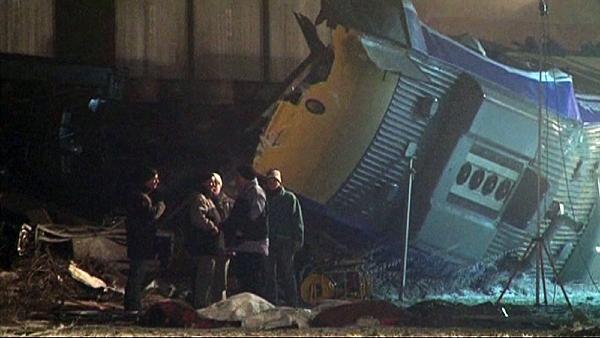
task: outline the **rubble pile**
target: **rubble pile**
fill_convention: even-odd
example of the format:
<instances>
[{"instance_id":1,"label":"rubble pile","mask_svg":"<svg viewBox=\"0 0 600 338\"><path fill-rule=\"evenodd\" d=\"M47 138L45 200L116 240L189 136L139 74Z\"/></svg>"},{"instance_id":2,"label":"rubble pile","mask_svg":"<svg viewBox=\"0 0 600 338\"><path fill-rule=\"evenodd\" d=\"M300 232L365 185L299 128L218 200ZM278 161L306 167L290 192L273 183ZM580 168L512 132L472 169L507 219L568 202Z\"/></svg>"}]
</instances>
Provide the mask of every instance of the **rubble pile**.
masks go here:
<instances>
[{"instance_id":1,"label":"rubble pile","mask_svg":"<svg viewBox=\"0 0 600 338\"><path fill-rule=\"evenodd\" d=\"M413 283L413 287L410 291L412 294L412 299L422 299L427 298L427 296L452 293L477 292L485 295L492 295L501 286L505 285L510 277L516 266L518 258L510 252L503 255L491 258L467 266L457 267L443 274L433 275L413 266L408 272ZM420 267L429 266L421 262Z\"/></svg>"},{"instance_id":2,"label":"rubble pile","mask_svg":"<svg viewBox=\"0 0 600 338\"><path fill-rule=\"evenodd\" d=\"M72 227L67 231L67 226L48 224L31 226L23 224L19 239L18 252L21 257L15 259L9 270L0 272L0 322L10 323L37 316L45 317L56 315L70 308L90 308L81 304L92 300L91 308L105 308L99 303L106 302L121 304L126 278L121 265L115 264L120 257L106 245L119 242L110 236L116 228L103 229L92 227Z\"/></svg>"},{"instance_id":3,"label":"rubble pile","mask_svg":"<svg viewBox=\"0 0 600 338\"><path fill-rule=\"evenodd\" d=\"M36 312L49 312L60 307L66 300L80 298L85 292L77 281L71 278L68 269L68 261L53 256L48 251L37 256L20 260L16 264L12 272L1 272L0 277L0 322L11 323L25 318Z\"/></svg>"},{"instance_id":4,"label":"rubble pile","mask_svg":"<svg viewBox=\"0 0 600 338\"><path fill-rule=\"evenodd\" d=\"M102 299L114 299L118 297L118 294L123 294L127 279L126 274L120 269L114 265L106 263L92 257L85 257L78 261L78 266L83 270L94 276L98 276L108 285L106 287L116 292L106 293L106 296Z\"/></svg>"},{"instance_id":5,"label":"rubble pile","mask_svg":"<svg viewBox=\"0 0 600 338\"><path fill-rule=\"evenodd\" d=\"M499 256L489 258L467 266L460 266L452 263L440 256L433 256L416 249L409 248L406 277L407 281L403 296L410 304L439 295L448 294L462 294L470 292L485 295L493 295L506 284L510 276L517 267L519 258L515 253L509 252ZM383 299L398 300L398 293L401 287L402 271L402 261L401 244L387 242L372 250L367 257L364 268L373 279L373 297ZM521 283L522 275L518 274L512 284L513 290L522 290Z\"/></svg>"}]
</instances>

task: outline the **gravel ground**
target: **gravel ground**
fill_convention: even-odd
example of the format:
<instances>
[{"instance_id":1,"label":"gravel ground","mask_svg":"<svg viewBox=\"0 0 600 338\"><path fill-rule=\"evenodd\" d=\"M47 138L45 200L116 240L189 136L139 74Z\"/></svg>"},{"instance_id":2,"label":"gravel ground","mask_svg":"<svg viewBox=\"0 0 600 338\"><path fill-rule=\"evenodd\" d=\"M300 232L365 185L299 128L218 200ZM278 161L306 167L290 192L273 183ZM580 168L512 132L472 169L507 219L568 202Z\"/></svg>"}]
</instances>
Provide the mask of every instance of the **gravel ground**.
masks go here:
<instances>
[{"instance_id":1,"label":"gravel ground","mask_svg":"<svg viewBox=\"0 0 600 338\"><path fill-rule=\"evenodd\" d=\"M151 328L132 326L121 326L101 325L89 326L67 325L57 326L46 323L36 323L32 322L27 325L16 327L0 327L0 335L5 336L94 336L98 337L105 336L308 336L448 336L564 336L567 332L563 330L499 330L491 328L487 329L459 328L432 328L410 327L372 327L362 328L358 327L334 328L289 329L269 330L245 330L238 328L194 329Z\"/></svg>"}]
</instances>

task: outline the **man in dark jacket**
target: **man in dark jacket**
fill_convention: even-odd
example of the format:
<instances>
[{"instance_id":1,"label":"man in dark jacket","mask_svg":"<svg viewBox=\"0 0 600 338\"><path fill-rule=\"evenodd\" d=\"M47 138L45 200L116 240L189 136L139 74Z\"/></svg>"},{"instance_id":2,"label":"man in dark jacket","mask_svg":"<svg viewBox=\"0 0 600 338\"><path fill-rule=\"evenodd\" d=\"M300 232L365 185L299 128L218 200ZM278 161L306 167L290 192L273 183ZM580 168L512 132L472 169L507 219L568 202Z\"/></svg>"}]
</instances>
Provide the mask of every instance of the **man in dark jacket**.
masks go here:
<instances>
[{"instance_id":1,"label":"man in dark jacket","mask_svg":"<svg viewBox=\"0 0 600 338\"><path fill-rule=\"evenodd\" d=\"M225 254L224 234L222 230L222 222L227 218L231 202L227 200L227 196L221 193L220 175L212 173L204 173L199 177L200 189L194 196L190 209L190 216L186 239L188 249L193 257L195 262L192 293L192 301L194 308L202 308L222 299L222 295L226 286L228 261Z\"/></svg>"},{"instance_id":2,"label":"man in dark jacket","mask_svg":"<svg viewBox=\"0 0 600 338\"><path fill-rule=\"evenodd\" d=\"M297 307L298 303L297 286L294 265L294 256L304 244L304 227L302 211L299 201L292 192L283 187L280 170L272 169L267 174L267 200L268 210L267 217L270 233L270 254L267 261L267 288L271 293L271 302L278 303L278 292L280 284L287 305Z\"/></svg>"},{"instance_id":3,"label":"man in dark jacket","mask_svg":"<svg viewBox=\"0 0 600 338\"><path fill-rule=\"evenodd\" d=\"M127 254L130 261L130 266L127 283L125 290L124 307L126 311L142 311L142 306L141 301L143 288L146 281L146 277L156 256L156 251L155 244L157 229L156 222L164 212L165 208L164 202L154 203L151 197L152 192L156 190L159 184L159 177L157 171L151 168L142 168L139 172L135 173L134 180L134 190L128 195L127 206Z\"/></svg>"},{"instance_id":4,"label":"man in dark jacket","mask_svg":"<svg viewBox=\"0 0 600 338\"><path fill-rule=\"evenodd\" d=\"M266 220L266 197L264 191L258 183L255 170L249 165L242 165L237 168L236 184L238 189L238 194L230 216L225 225L228 239L227 244L229 248L235 252L235 257L233 262L235 275L240 285L240 292L250 292L262 296L264 292L265 270L265 258L269 254L268 227Z\"/></svg>"}]
</instances>

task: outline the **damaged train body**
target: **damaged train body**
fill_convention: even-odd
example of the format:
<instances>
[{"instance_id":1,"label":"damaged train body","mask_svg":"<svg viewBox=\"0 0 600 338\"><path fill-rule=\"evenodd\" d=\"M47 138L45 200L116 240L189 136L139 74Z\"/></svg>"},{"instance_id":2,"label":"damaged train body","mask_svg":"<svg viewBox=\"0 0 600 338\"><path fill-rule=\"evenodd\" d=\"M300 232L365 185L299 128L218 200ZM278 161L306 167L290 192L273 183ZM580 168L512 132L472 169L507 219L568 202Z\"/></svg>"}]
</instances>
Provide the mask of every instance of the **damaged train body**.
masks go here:
<instances>
[{"instance_id":1,"label":"damaged train body","mask_svg":"<svg viewBox=\"0 0 600 338\"><path fill-rule=\"evenodd\" d=\"M410 1L349 1L323 0L321 12L315 24L325 23L332 28L332 44L326 47L317 37L315 27L306 17L296 14L312 53L291 77L286 91L265 114L269 119L254 158L255 165L261 172L276 166L286 173L286 184L304 198L305 204L311 205L346 224L370 232L403 231L410 158L407 149L416 144L410 242L412 247L459 264L468 264L508 252L524 254L531 240L537 236L538 225L559 272L566 281L600 277L600 268L587 274L585 267L598 265L595 248L600 242L598 223L600 140L600 101L597 97L575 92L571 76L557 69L525 71L498 62L439 33L422 23Z\"/></svg>"}]
</instances>

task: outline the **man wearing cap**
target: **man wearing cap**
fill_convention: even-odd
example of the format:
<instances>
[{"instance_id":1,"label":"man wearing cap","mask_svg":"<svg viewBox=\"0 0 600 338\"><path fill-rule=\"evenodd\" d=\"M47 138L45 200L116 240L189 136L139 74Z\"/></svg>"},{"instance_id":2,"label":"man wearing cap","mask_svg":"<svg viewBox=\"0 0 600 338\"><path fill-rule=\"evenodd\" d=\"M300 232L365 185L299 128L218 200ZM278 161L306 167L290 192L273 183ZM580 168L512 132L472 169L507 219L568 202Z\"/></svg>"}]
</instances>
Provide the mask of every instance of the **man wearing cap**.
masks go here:
<instances>
[{"instance_id":1,"label":"man wearing cap","mask_svg":"<svg viewBox=\"0 0 600 338\"><path fill-rule=\"evenodd\" d=\"M224 224L226 239L226 244L229 249L235 252L235 257L232 262L232 269L240 285L240 292L250 292L262 296L264 292L265 271L266 257L269 253L268 227L266 219L266 198L265 193L258 183L255 170L249 165L237 166L236 186L239 191L229 218Z\"/></svg>"},{"instance_id":2,"label":"man wearing cap","mask_svg":"<svg viewBox=\"0 0 600 338\"><path fill-rule=\"evenodd\" d=\"M299 201L292 192L284 188L280 171L272 168L267 174L267 197L268 211L267 216L270 232L270 253L267 266L267 289L272 294L270 300L277 303L278 299L279 281L281 281L281 289L283 293L285 302L290 306L298 306L297 288L294 265L294 257L303 245L304 237L304 227L302 211Z\"/></svg>"}]
</instances>

